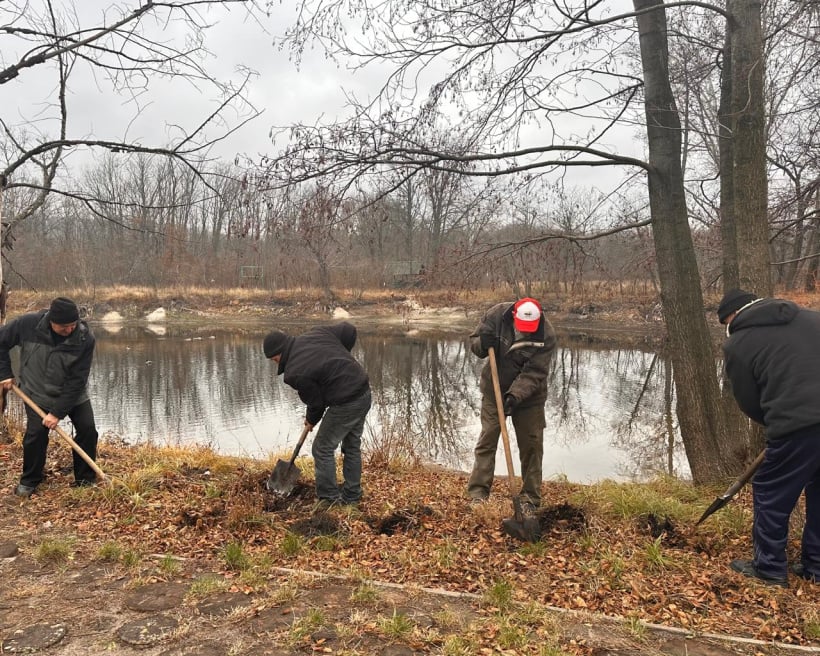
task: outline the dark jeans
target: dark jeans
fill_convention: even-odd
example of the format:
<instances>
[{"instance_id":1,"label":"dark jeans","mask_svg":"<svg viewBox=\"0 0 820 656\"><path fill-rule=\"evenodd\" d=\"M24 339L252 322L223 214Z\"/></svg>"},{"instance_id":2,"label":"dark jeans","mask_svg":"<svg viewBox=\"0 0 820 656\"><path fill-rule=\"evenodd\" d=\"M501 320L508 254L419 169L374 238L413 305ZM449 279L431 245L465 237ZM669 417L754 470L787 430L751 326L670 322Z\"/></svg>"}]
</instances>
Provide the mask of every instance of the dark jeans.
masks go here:
<instances>
[{"instance_id":1,"label":"dark jeans","mask_svg":"<svg viewBox=\"0 0 820 656\"><path fill-rule=\"evenodd\" d=\"M23 440L23 470L19 483L34 488L43 481L47 449L49 442L49 430L42 423L42 418L33 410L26 405L27 424ZM98 434L95 424L92 406L90 400L73 408L68 414L76 430L75 441L93 461L96 457ZM73 450L73 468L75 481L95 482L96 478L95 471Z\"/></svg>"},{"instance_id":2,"label":"dark jeans","mask_svg":"<svg viewBox=\"0 0 820 656\"><path fill-rule=\"evenodd\" d=\"M523 501L527 501L536 506L540 505L541 495L543 448L543 433L545 426L544 406L539 404L515 409L512 415L512 422L515 429L515 438L518 445L523 485L520 494ZM474 451L474 463L467 490L468 496L475 498L488 498L494 477L495 461L500 433L500 426L495 398L491 395L484 395L482 399L481 412L482 429Z\"/></svg>"},{"instance_id":3,"label":"dark jeans","mask_svg":"<svg viewBox=\"0 0 820 656\"><path fill-rule=\"evenodd\" d=\"M764 459L752 482L754 510L753 534L755 567L765 576L785 578L787 574L787 559L786 550L790 516L801 494L805 489L806 515L802 538L802 565L807 573L820 577L820 426L814 426L783 439L768 441Z\"/></svg>"},{"instance_id":4,"label":"dark jeans","mask_svg":"<svg viewBox=\"0 0 820 656\"><path fill-rule=\"evenodd\" d=\"M371 393L369 389L363 394L349 403L329 407L324 414L312 446L315 470L316 492L318 498L331 501L357 502L362 497L361 478L362 463L361 454L361 438L367 413L371 406ZM343 483L340 490L336 477L335 451L340 445L343 458Z\"/></svg>"}]
</instances>

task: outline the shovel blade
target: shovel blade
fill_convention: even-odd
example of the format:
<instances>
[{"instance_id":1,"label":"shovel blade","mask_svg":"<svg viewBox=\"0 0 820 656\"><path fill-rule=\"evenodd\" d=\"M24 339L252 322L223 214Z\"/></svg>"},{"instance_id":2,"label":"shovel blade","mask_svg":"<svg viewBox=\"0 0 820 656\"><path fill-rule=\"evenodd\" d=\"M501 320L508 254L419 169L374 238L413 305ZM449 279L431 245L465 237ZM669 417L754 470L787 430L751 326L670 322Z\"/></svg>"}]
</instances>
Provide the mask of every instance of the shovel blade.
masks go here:
<instances>
[{"instance_id":1,"label":"shovel blade","mask_svg":"<svg viewBox=\"0 0 820 656\"><path fill-rule=\"evenodd\" d=\"M541 528L539 520L535 517L524 512L521 503L520 497L513 496L514 518L502 519L502 530L508 535L525 542L535 543L539 541L541 536Z\"/></svg>"},{"instance_id":2,"label":"shovel blade","mask_svg":"<svg viewBox=\"0 0 820 656\"><path fill-rule=\"evenodd\" d=\"M266 482L266 489L280 495L287 496L292 492L300 475L300 470L292 463L287 461L279 460Z\"/></svg>"},{"instance_id":3,"label":"shovel blade","mask_svg":"<svg viewBox=\"0 0 820 656\"><path fill-rule=\"evenodd\" d=\"M722 508L728 503L730 499L725 497L717 497L711 504L704 512L700 518L696 523L696 525L699 525L706 519L711 515L718 510Z\"/></svg>"},{"instance_id":4,"label":"shovel blade","mask_svg":"<svg viewBox=\"0 0 820 656\"><path fill-rule=\"evenodd\" d=\"M502 520L502 529L505 534L524 542L535 543L539 541L541 536L541 529L540 524L536 518L532 517L526 517L522 520L518 520L514 518L507 518Z\"/></svg>"}]
</instances>

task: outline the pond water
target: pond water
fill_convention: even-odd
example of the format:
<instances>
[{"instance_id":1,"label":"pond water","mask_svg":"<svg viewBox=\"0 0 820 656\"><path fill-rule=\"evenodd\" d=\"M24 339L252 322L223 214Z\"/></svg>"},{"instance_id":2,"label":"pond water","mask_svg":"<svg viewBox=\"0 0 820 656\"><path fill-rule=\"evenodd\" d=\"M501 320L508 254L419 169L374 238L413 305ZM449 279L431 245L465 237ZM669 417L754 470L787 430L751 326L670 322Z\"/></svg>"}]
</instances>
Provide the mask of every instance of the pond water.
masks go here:
<instances>
[{"instance_id":1,"label":"pond water","mask_svg":"<svg viewBox=\"0 0 820 656\"><path fill-rule=\"evenodd\" d=\"M89 388L100 432L119 435L131 444L145 441L177 445L204 444L224 454L258 457L281 456L292 450L303 424L304 408L296 393L277 376L275 364L263 358L260 341L269 328L268 324L219 330L189 327L132 325L114 329L93 325L98 341ZM659 353L632 349L596 348L565 342L558 350L552 367L545 436L544 478L563 477L575 482L591 482L604 479L639 480L660 472L686 477L689 473L673 413L673 392L668 364ZM409 445L422 459L466 472L472 467L472 448L480 430L478 378L483 363L470 352L464 336L384 335L361 329L354 353L370 375L374 401L365 431L363 448L397 452ZM499 444L497 471L505 474L505 461ZM310 434L302 454L310 454ZM509 426L514 449L514 430ZM297 334L302 328L287 329Z\"/></svg>"}]
</instances>

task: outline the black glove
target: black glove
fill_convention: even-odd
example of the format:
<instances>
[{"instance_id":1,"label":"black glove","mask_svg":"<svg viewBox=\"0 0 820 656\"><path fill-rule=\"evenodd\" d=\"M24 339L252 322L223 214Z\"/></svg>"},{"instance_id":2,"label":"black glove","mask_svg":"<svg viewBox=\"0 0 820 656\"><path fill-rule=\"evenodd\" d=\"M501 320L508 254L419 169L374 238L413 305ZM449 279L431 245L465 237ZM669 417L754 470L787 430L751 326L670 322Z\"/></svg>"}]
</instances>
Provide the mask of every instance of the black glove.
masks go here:
<instances>
[{"instance_id":1,"label":"black glove","mask_svg":"<svg viewBox=\"0 0 820 656\"><path fill-rule=\"evenodd\" d=\"M518 400L511 394L506 394L504 398L503 409L505 416L511 416L514 410L518 403Z\"/></svg>"},{"instance_id":2,"label":"black glove","mask_svg":"<svg viewBox=\"0 0 820 656\"><path fill-rule=\"evenodd\" d=\"M489 333L480 333L480 342L482 350L486 351L488 352L490 347L494 348L497 352L498 338L495 334Z\"/></svg>"}]
</instances>

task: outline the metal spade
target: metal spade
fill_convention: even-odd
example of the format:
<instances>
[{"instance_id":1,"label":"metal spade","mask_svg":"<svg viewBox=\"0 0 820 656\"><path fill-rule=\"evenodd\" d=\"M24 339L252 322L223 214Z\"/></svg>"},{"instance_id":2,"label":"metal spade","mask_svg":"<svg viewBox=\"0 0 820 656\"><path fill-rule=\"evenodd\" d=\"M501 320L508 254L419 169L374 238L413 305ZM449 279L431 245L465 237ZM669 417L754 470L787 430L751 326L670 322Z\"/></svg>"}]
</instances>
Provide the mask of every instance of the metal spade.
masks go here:
<instances>
[{"instance_id":1,"label":"metal spade","mask_svg":"<svg viewBox=\"0 0 820 656\"><path fill-rule=\"evenodd\" d=\"M300 470L294 464L296 458L312 426L305 425L289 461L279 460L266 482L266 488L270 491L283 496L289 495L293 490L300 475Z\"/></svg>"},{"instance_id":2,"label":"metal spade","mask_svg":"<svg viewBox=\"0 0 820 656\"><path fill-rule=\"evenodd\" d=\"M762 462L764 458L765 451L762 451L748 468L723 494L716 498L704 512L695 525L699 525L712 514L726 505L734 496L752 477Z\"/></svg>"}]
</instances>

